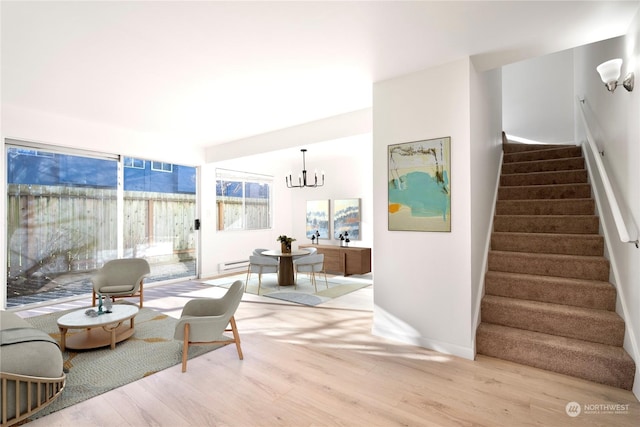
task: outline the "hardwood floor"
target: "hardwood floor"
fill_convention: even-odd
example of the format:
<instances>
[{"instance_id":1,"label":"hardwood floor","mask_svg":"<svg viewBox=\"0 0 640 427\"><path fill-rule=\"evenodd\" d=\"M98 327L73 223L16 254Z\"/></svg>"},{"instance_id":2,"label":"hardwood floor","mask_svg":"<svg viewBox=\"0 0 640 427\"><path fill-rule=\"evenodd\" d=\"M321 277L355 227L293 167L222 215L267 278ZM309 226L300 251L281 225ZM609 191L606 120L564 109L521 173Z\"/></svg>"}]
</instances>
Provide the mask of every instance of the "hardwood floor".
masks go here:
<instances>
[{"instance_id":1,"label":"hardwood floor","mask_svg":"<svg viewBox=\"0 0 640 427\"><path fill-rule=\"evenodd\" d=\"M640 419L640 404L631 392L483 356L471 361L371 336L373 292L370 286L315 308L279 302L246 293L236 315L245 359L239 361L234 346L228 346L189 361L187 373L182 373L178 365L32 422L28 426L398 426L638 426ZM223 290L193 281L145 289L145 306L178 316L186 300L198 296L219 296ZM88 305L88 299L72 303L18 313L25 316L63 308ZM583 412L576 417L567 416L566 409L568 402L579 402ZM619 413L607 413L611 407L604 405L618 405Z\"/></svg>"}]
</instances>

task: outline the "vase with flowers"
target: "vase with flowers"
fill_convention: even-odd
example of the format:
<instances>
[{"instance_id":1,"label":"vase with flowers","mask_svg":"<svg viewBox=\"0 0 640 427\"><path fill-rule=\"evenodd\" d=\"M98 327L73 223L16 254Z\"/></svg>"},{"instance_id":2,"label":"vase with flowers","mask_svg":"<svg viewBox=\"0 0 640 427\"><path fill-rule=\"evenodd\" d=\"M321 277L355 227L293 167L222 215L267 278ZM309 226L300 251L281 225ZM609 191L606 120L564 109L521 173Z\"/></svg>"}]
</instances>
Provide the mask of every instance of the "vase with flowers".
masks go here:
<instances>
[{"instance_id":1,"label":"vase with flowers","mask_svg":"<svg viewBox=\"0 0 640 427\"><path fill-rule=\"evenodd\" d=\"M280 235L277 239L281 244L281 252L284 253L291 253L292 246L292 242L296 240L295 238L286 236L287 235Z\"/></svg>"}]
</instances>

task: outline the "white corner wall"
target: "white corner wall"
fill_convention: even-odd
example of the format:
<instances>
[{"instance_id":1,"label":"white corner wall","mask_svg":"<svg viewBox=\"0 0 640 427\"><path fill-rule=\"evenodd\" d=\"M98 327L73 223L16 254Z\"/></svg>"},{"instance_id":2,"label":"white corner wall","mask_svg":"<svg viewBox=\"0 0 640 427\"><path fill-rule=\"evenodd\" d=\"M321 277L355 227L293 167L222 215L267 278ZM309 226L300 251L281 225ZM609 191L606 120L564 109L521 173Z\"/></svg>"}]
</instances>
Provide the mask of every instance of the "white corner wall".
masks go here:
<instances>
[{"instance_id":1,"label":"white corner wall","mask_svg":"<svg viewBox=\"0 0 640 427\"><path fill-rule=\"evenodd\" d=\"M640 119L640 88L637 81L640 76L640 12L638 12L626 36L607 40L575 49L576 94L585 100L588 120L598 147L606 153L602 160L624 211L628 212L636 226L640 225ZM637 363L633 393L640 399L640 250L632 244L620 242L609 208L605 205L599 212L612 262L612 279L618 292L617 312L624 316L626 323L625 348ZM636 77L636 86L631 93L620 87L612 94L606 90L595 69L598 64L613 58L623 58L622 77L632 70Z\"/></svg>"},{"instance_id":2,"label":"white corner wall","mask_svg":"<svg viewBox=\"0 0 640 427\"><path fill-rule=\"evenodd\" d=\"M472 339L471 247L470 94L470 60L465 59L424 71L374 84L373 105L374 260L375 268L373 334L470 359L474 358ZM451 188L452 232L426 232L388 231L387 200L387 146L390 144L451 136Z\"/></svg>"},{"instance_id":3,"label":"white corner wall","mask_svg":"<svg viewBox=\"0 0 640 427\"><path fill-rule=\"evenodd\" d=\"M470 163L471 175L471 280L472 292L472 339L475 352L475 332L480 321L480 310L481 300L484 293L484 279L487 268L487 260L500 171L500 164L502 152L502 105L501 101L502 79L502 69L497 69L479 73L472 66L471 71L471 159Z\"/></svg>"},{"instance_id":4,"label":"white corner wall","mask_svg":"<svg viewBox=\"0 0 640 427\"><path fill-rule=\"evenodd\" d=\"M573 124L574 116L573 67L573 49L531 59L504 66L502 71L503 89L502 93L503 115L503 127L507 134L531 140L552 143L565 143L574 141L574 129Z\"/></svg>"}]
</instances>

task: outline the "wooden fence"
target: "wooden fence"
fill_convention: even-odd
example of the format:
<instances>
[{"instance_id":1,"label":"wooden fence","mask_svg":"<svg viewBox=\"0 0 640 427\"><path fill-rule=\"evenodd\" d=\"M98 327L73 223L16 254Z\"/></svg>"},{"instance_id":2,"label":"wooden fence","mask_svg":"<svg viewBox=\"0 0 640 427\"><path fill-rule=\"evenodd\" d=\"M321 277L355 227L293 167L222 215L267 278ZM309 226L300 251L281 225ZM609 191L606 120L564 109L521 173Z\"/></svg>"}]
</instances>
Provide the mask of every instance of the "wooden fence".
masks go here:
<instances>
[{"instance_id":1,"label":"wooden fence","mask_svg":"<svg viewBox=\"0 0 640 427\"><path fill-rule=\"evenodd\" d=\"M30 277L34 274L56 275L71 271L84 271L98 269L104 262L117 256L117 207L116 190L110 189L10 184L8 188L7 217L7 246L8 277ZM182 260L195 257L195 237L193 228L195 217L195 194L185 194L140 192L124 192L124 240L125 256L137 256L162 260L178 257Z\"/></svg>"}]
</instances>

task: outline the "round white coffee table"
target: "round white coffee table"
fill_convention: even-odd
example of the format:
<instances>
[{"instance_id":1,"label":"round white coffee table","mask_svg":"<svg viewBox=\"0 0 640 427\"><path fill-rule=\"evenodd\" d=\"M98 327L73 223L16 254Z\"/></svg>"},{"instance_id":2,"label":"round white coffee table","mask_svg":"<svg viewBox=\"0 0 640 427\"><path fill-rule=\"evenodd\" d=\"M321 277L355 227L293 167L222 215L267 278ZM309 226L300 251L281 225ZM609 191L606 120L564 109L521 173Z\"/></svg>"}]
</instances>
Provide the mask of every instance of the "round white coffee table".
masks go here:
<instances>
[{"instance_id":1,"label":"round white coffee table","mask_svg":"<svg viewBox=\"0 0 640 427\"><path fill-rule=\"evenodd\" d=\"M107 313L94 317L86 316L87 307L67 314L59 318L57 322L61 336L61 350L70 349L90 349L102 347L110 345L111 349L115 349L115 344L127 339L133 335L134 331L134 318L137 314L139 309L136 305L112 305L112 313ZM72 335L68 337L66 336L68 329L84 329L84 331ZM130 320L129 325L123 324L126 320Z\"/></svg>"}]
</instances>

